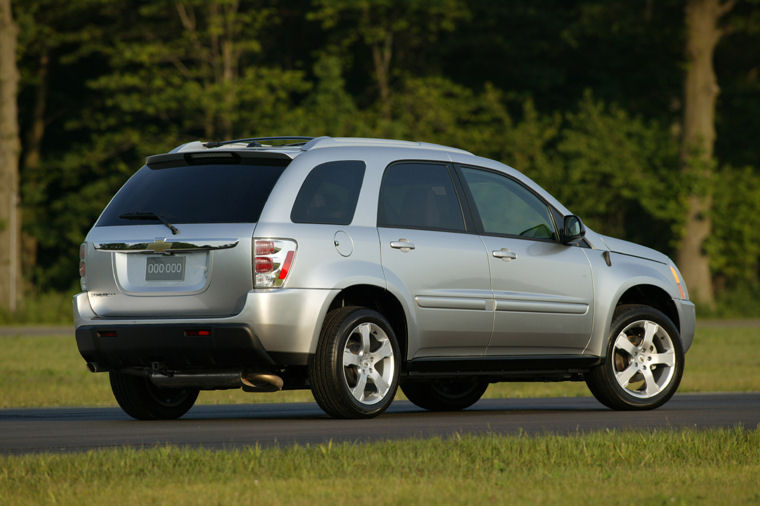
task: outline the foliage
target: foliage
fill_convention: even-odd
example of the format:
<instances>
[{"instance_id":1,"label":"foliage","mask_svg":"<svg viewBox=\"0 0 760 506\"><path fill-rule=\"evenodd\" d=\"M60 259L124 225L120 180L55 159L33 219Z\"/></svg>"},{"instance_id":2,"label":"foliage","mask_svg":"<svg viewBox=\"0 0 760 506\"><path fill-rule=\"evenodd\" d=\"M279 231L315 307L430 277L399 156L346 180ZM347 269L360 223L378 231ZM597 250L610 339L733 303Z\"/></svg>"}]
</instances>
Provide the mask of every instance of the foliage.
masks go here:
<instances>
[{"instance_id":1,"label":"foliage","mask_svg":"<svg viewBox=\"0 0 760 506\"><path fill-rule=\"evenodd\" d=\"M750 167L736 168L725 166L714 177L713 232L707 244L712 262L713 269L717 276L717 280L724 288L731 289L738 287L759 289L760 267L760 176L757 170Z\"/></svg>"},{"instance_id":2,"label":"foliage","mask_svg":"<svg viewBox=\"0 0 760 506\"><path fill-rule=\"evenodd\" d=\"M666 251L673 247L679 238L675 228L681 218L679 211L683 206L684 185L679 183L677 142L662 124L634 117L618 106L606 106L587 93L578 105L577 110L569 113L557 148L561 161L561 168L555 177L564 183L557 191L557 197L587 221L595 230L612 236L623 237Z\"/></svg>"},{"instance_id":3,"label":"foliage","mask_svg":"<svg viewBox=\"0 0 760 506\"><path fill-rule=\"evenodd\" d=\"M22 301L18 310L12 313L0 308L0 324L5 325L11 324L16 325L33 324L37 325L44 324L72 325L72 299L74 292L50 292L42 294L28 294Z\"/></svg>"},{"instance_id":4,"label":"foliage","mask_svg":"<svg viewBox=\"0 0 760 506\"><path fill-rule=\"evenodd\" d=\"M25 154L35 153L34 128L44 127L38 162L21 168L26 278L37 292L75 289L77 247L104 205L146 156L191 140L263 135L344 135L392 137L448 144L503 161L533 178L598 231L649 245L672 255L682 232L686 195L698 182L677 171L683 71L683 12L681 2L521 0L506 3L495 0L400 1L396 0L210 0L79 0L69 2L19 1L13 4L21 31L19 62L22 73L20 104ZM739 2L727 21L729 28L716 53L716 70L721 89L717 113L717 176L714 181L713 235L708 247L719 290L760 289L758 266L758 172L760 156L752 136L760 114L758 62L760 49L757 2Z\"/></svg>"}]
</instances>

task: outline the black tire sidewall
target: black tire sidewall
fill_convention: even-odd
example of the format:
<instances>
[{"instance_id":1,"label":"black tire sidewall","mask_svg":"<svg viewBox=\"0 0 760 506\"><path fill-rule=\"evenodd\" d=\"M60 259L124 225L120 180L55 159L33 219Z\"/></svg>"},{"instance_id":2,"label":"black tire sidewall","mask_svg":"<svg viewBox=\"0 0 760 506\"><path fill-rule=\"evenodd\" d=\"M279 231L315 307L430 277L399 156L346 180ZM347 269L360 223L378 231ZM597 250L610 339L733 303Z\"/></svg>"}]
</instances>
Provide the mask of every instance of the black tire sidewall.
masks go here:
<instances>
[{"instance_id":1,"label":"black tire sidewall","mask_svg":"<svg viewBox=\"0 0 760 506\"><path fill-rule=\"evenodd\" d=\"M460 411L470 406L481 398L488 386L488 382L474 378L464 378L460 380L425 380L409 381L401 385L402 390L409 400L416 405L422 408L433 411ZM451 395L444 390L447 383L454 384L460 383L466 387L464 392Z\"/></svg>"},{"instance_id":2,"label":"black tire sidewall","mask_svg":"<svg viewBox=\"0 0 760 506\"><path fill-rule=\"evenodd\" d=\"M113 394L121 408L129 415L139 420L162 420L177 419L186 413L194 404L199 393L198 389L186 388L174 390L159 389L146 378L112 371L109 376ZM170 394L175 398L167 402L166 395Z\"/></svg>"}]
</instances>

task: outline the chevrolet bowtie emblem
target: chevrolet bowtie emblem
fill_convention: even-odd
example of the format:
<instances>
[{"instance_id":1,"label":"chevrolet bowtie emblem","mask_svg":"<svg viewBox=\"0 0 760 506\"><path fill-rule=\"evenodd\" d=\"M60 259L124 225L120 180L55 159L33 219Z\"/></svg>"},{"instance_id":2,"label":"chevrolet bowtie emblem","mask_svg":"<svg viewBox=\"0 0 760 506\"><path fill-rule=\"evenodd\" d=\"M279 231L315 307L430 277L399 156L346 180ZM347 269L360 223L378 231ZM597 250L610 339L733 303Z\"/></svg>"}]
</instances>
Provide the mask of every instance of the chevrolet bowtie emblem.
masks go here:
<instances>
[{"instance_id":1,"label":"chevrolet bowtie emblem","mask_svg":"<svg viewBox=\"0 0 760 506\"><path fill-rule=\"evenodd\" d=\"M166 242L165 238L160 239L156 239L154 242L147 245L146 249L154 251L156 253L164 253L171 249L174 243L170 242Z\"/></svg>"}]
</instances>

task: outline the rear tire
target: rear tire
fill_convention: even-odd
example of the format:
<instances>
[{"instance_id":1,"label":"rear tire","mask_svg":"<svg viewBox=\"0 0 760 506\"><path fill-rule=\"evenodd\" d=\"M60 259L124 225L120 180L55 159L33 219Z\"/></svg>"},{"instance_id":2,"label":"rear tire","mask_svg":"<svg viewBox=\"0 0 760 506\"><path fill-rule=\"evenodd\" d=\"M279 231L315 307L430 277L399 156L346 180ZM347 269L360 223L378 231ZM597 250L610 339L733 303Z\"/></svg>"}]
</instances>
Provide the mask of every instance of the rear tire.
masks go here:
<instances>
[{"instance_id":1,"label":"rear tire","mask_svg":"<svg viewBox=\"0 0 760 506\"><path fill-rule=\"evenodd\" d=\"M309 377L314 397L321 408L330 415L337 418L369 418L379 415L391 404L397 388L400 365L400 353L395 333L386 318L375 310L353 306L336 309L328 313L323 326L316 353L309 368Z\"/></svg>"},{"instance_id":2,"label":"rear tire","mask_svg":"<svg viewBox=\"0 0 760 506\"><path fill-rule=\"evenodd\" d=\"M148 378L111 371L109 374L112 391L120 407L129 415L139 420L162 420L177 419L186 413L194 404L200 390L189 388L174 389L160 388L156 387Z\"/></svg>"},{"instance_id":3,"label":"rear tire","mask_svg":"<svg viewBox=\"0 0 760 506\"><path fill-rule=\"evenodd\" d=\"M475 378L457 380L444 380L410 381L401 385L401 389L410 401L421 408L433 411L453 411L462 410L472 405L480 399L488 387L488 382Z\"/></svg>"},{"instance_id":4,"label":"rear tire","mask_svg":"<svg viewBox=\"0 0 760 506\"><path fill-rule=\"evenodd\" d=\"M586 376L587 385L594 396L603 404L615 410L644 410L657 408L669 400L678 388L683 373L684 359L679 332L673 323L665 314L651 307L640 305L620 307L616 312L612 323L605 357L602 363L591 370Z\"/></svg>"}]
</instances>

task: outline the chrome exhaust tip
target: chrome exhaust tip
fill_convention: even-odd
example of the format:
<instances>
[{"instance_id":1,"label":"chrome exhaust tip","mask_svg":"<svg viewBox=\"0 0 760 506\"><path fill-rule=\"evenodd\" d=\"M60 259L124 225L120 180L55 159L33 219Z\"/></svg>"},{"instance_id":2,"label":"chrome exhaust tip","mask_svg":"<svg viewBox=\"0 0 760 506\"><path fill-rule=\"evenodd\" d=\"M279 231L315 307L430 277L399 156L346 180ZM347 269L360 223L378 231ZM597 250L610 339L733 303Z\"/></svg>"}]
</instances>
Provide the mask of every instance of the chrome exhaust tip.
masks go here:
<instances>
[{"instance_id":1,"label":"chrome exhaust tip","mask_svg":"<svg viewBox=\"0 0 760 506\"><path fill-rule=\"evenodd\" d=\"M273 392L282 390L284 383L282 378L274 374L258 373L244 373L241 374L242 390L249 392Z\"/></svg>"},{"instance_id":2,"label":"chrome exhaust tip","mask_svg":"<svg viewBox=\"0 0 760 506\"><path fill-rule=\"evenodd\" d=\"M98 372L102 372L106 370L105 368L101 367L98 363L94 362L87 362L86 365L88 370L93 373Z\"/></svg>"}]
</instances>

